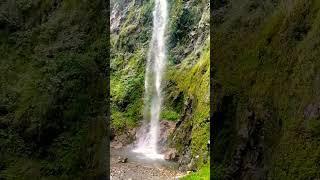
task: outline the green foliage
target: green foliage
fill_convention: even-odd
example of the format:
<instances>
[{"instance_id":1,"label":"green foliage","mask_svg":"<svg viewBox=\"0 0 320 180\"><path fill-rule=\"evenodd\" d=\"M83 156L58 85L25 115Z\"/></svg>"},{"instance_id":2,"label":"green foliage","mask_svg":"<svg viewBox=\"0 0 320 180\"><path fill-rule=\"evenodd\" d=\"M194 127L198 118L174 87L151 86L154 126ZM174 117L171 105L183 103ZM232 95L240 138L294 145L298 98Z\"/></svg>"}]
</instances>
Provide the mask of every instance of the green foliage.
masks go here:
<instances>
[{"instance_id":1,"label":"green foliage","mask_svg":"<svg viewBox=\"0 0 320 180\"><path fill-rule=\"evenodd\" d=\"M305 123L304 110L307 105L319 101L318 94L315 90L316 78L319 74L318 70L319 64L315 57L320 53L313 43L319 41L319 24L318 20L319 14L319 1L310 1L297 0L293 1L283 1L279 2L267 1L260 3L253 1L242 2L238 1L230 2L227 8L224 21L219 21L215 24L214 37L215 45L213 49L214 68L213 78L220 88L215 90L220 92L219 97L235 96L234 124L228 127L236 127L238 132L242 127L251 122L244 114L249 109L255 113L257 118L268 112L269 116L264 122L264 139L262 143L265 147L263 153L264 158L262 163L268 171L267 178L294 179L319 178L317 160L319 143L317 134L314 130L317 125L312 123ZM239 143L239 136L229 136L228 142ZM222 155L233 153L235 147L231 147ZM223 165L227 167L231 159L225 159ZM316 154L311 158L306 158L307 154ZM221 133L229 131L225 128Z\"/></svg>"},{"instance_id":2,"label":"green foliage","mask_svg":"<svg viewBox=\"0 0 320 180\"><path fill-rule=\"evenodd\" d=\"M316 137L320 137L320 122L318 118L316 118L308 120L306 127L306 129L310 131L311 135L312 136L318 138Z\"/></svg>"},{"instance_id":3,"label":"green foliage","mask_svg":"<svg viewBox=\"0 0 320 180\"><path fill-rule=\"evenodd\" d=\"M192 174L186 176L180 179L183 180L206 180L210 179L210 166L205 166L203 167L198 171L194 173L190 173Z\"/></svg>"},{"instance_id":4,"label":"green foliage","mask_svg":"<svg viewBox=\"0 0 320 180\"><path fill-rule=\"evenodd\" d=\"M188 4L186 3L182 0L176 0L171 2L170 7L169 31L170 35L169 44L169 48L177 48L182 46L186 44L188 40L188 35L193 29L197 23L199 23L202 13L203 8L207 5L205 0L203 1L192 2Z\"/></svg>"},{"instance_id":5,"label":"green foliage","mask_svg":"<svg viewBox=\"0 0 320 180\"><path fill-rule=\"evenodd\" d=\"M56 179L78 179L82 177L89 179L103 175L105 171L102 165L105 155L101 154L101 149L106 148L103 141L106 136L105 121L104 115L105 109L106 79L104 74L107 62L107 39L104 31L105 21L100 19L105 8L102 1L88 2L73 4L64 4L67 2L35 1L19 1L10 5L18 7L17 14L23 14L24 20L19 22L19 28L5 28L0 30L0 52L1 56L0 69L2 73L0 91L0 107L2 108L0 116L0 147L2 154L0 158L1 163L0 177L7 179L51 178ZM5 22L4 27L12 27L9 22Z\"/></svg>"},{"instance_id":6,"label":"green foliage","mask_svg":"<svg viewBox=\"0 0 320 180\"><path fill-rule=\"evenodd\" d=\"M19 158L17 159L16 159L10 164L8 168L1 172L0 176L3 178L10 179L10 180L17 179L38 179L40 178L39 173L40 175L40 168L41 164L39 162L30 160L30 159Z\"/></svg>"},{"instance_id":7,"label":"green foliage","mask_svg":"<svg viewBox=\"0 0 320 180\"><path fill-rule=\"evenodd\" d=\"M204 161L204 156L209 156L206 146L210 136L209 135L209 121L209 103L210 63L209 38L208 38L202 50L201 56L195 65L191 66L190 67L188 59L185 59L182 63L179 69L175 67L170 68L168 77L169 77L171 81L175 82L177 89L176 91L184 93L185 98L192 99L193 103L193 110L191 119L189 123L192 127L191 132L191 151L193 156L201 155L196 162L199 167L203 166ZM184 149L179 147L182 142L175 142L176 149ZM188 58L192 59L196 57L192 54Z\"/></svg>"},{"instance_id":8,"label":"green foliage","mask_svg":"<svg viewBox=\"0 0 320 180\"><path fill-rule=\"evenodd\" d=\"M196 38L191 36L191 34L196 32L198 27L199 22L201 19L206 7L208 6L208 0L196 1L190 1L187 3L182 0L175 0L170 2L169 10L169 15L168 34L169 36L167 45L170 50L168 52L169 58L168 56L169 63L175 64L179 64L185 59L187 55L191 53L190 41L192 39L196 40ZM207 36L206 31L201 31L201 34Z\"/></svg>"},{"instance_id":9,"label":"green foliage","mask_svg":"<svg viewBox=\"0 0 320 180\"><path fill-rule=\"evenodd\" d=\"M186 132L192 135L192 143L190 148L192 149L192 156L200 155L197 164L200 168L208 155L206 144L209 138L209 84L210 66L209 61L210 57L209 46L208 30L198 29L198 25L204 13L203 12L208 5L208 0L186 2L179 0L169 1L169 23L167 31L168 35L167 49L168 49L168 62L167 66L168 70L165 72L163 109L161 113L161 119L174 121L178 121L181 117L185 106L184 102L188 99L193 99L192 109L193 108L192 116L187 124L193 127L191 132ZM120 134L129 128L136 125L142 120L145 64L148 52L149 44L151 38L152 12L155 1L145 1L140 5L136 5L139 3L131 2L127 3L128 10L120 23L119 32L113 32L111 35L111 42L112 46L111 53L111 89L112 111L112 126L116 133ZM179 139L176 145L179 150L186 148L181 146L186 139ZM192 31L197 31L198 33L191 37ZM198 40L196 48L194 43ZM209 10L205 13L209 14Z\"/></svg>"},{"instance_id":10,"label":"green foliage","mask_svg":"<svg viewBox=\"0 0 320 180\"><path fill-rule=\"evenodd\" d=\"M145 64L148 46L147 40L151 38L150 31L151 27L153 2L149 1L140 6L134 4L134 2L127 4L129 8L124 20L120 25L120 32L111 34L112 45L111 54L111 84L110 88L111 96L112 111L111 115L112 119L111 127L116 130L114 132L120 134L124 131L137 125L142 118L143 104L144 82Z\"/></svg>"},{"instance_id":11,"label":"green foliage","mask_svg":"<svg viewBox=\"0 0 320 180\"><path fill-rule=\"evenodd\" d=\"M111 66L114 70L111 76L111 101L115 111L112 116L113 121L118 121L111 124L113 125L118 129L126 130L123 127L126 127L126 123L123 123L123 125L120 129L120 121L125 119L123 118L117 119L120 113L125 117L126 121L128 121L131 127L142 118L142 114L143 104L142 100L143 96L144 73L143 66L144 55L142 53L143 51L141 50L132 55L125 61L122 61L125 59L113 59ZM117 65L114 63L118 63Z\"/></svg>"},{"instance_id":12,"label":"green foliage","mask_svg":"<svg viewBox=\"0 0 320 180\"><path fill-rule=\"evenodd\" d=\"M178 119L180 115L176 112L172 110L164 109L163 109L161 113L161 119L172 121L174 121L178 120Z\"/></svg>"}]
</instances>

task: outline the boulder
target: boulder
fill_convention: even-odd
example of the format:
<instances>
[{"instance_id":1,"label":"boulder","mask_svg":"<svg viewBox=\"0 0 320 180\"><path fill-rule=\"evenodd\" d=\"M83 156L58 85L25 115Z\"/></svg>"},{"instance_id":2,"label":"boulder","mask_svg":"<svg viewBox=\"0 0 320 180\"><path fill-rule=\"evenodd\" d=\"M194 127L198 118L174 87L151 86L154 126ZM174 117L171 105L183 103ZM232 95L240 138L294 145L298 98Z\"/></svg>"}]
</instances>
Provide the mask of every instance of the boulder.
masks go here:
<instances>
[{"instance_id":1,"label":"boulder","mask_svg":"<svg viewBox=\"0 0 320 180\"><path fill-rule=\"evenodd\" d=\"M175 122L168 121L164 120L160 121L160 133L158 143L160 147L165 147L166 143L167 145L167 140L170 134L172 134L173 131L175 127Z\"/></svg>"},{"instance_id":2,"label":"boulder","mask_svg":"<svg viewBox=\"0 0 320 180\"><path fill-rule=\"evenodd\" d=\"M111 148L119 149L124 147L132 143L132 141L133 143L135 139L134 135L135 137L135 129L132 129L127 132L123 133L119 135L114 134L113 139L112 137L111 145L110 143Z\"/></svg>"},{"instance_id":3,"label":"boulder","mask_svg":"<svg viewBox=\"0 0 320 180\"><path fill-rule=\"evenodd\" d=\"M165 150L164 157L165 160L169 160L173 161L177 160L178 156L177 151L175 149L171 148L169 148L169 150L168 148L166 152Z\"/></svg>"}]
</instances>

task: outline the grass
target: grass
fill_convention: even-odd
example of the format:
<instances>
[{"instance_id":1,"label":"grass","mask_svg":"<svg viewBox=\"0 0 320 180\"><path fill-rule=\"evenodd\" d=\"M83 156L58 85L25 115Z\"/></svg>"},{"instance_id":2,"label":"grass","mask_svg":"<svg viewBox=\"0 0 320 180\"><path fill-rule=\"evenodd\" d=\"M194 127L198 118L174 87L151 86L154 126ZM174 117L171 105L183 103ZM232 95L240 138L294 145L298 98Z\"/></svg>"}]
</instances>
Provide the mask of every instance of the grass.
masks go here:
<instances>
[{"instance_id":1,"label":"grass","mask_svg":"<svg viewBox=\"0 0 320 180\"><path fill-rule=\"evenodd\" d=\"M172 121L176 121L180 118L180 114L172 110L168 109L163 109L161 113L161 119Z\"/></svg>"},{"instance_id":2,"label":"grass","mask_svg":"<svg viewBox=\"0 0 320 180\"><path fill-rule=\"evenodd\" d=\"M199 170L200 171L190 173L190 174L186 176L181 178L181 180L209 180L210 178L210 166L204 166L204 167Z\"/></svg>"}]
</instances>

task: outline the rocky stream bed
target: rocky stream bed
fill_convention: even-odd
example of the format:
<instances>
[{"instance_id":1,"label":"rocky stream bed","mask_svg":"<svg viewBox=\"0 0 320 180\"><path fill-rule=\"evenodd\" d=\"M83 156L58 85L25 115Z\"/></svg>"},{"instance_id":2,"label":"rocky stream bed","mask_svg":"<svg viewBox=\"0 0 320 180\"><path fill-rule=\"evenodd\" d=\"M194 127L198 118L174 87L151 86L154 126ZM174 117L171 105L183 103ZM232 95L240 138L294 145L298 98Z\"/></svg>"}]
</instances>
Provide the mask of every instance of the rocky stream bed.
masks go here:
<instances>
[{"instance_id":1,"label":"rocky stream bed","mask_svg":"<svg viewBox=\"0 0 320 180\"><path fill-rule=\"evenodd\" d=\"M161 121L160 126L160 137L158 143L162 146L161 153L164 154L164 159L160 159L154 160L146 158L143 154L136 153L132 151L134 147L134 143L135 137L141 135L142 131L137 131L135 128L119 136L116 136L112 138L110 153L111 153L111 165L110 174L112 180L150 180L148 179L157 180L166 180L177 179L187 173L179 170L179 164L177 161L177 154L175 150L166 146L167 140L168 135L172 132L175 126L175 123L167 121ZM148 127L142 127L142 129L146 129Z\"/></svg>"},{"instance_id":2,"label":"rocky stream bed","mask_svg":"<svg viewBox=\"0 0 320 180\"><path fill-rule=\"evenodd\" d=\"M116 180L157 180L164 180L179 179L184 173L177 171L177 163L171 162L164 160L152 160L144 159L142 155L130 152L130 148L115 149L111 148L111 178L109 179Z\"/></svg>"}]
</instances>

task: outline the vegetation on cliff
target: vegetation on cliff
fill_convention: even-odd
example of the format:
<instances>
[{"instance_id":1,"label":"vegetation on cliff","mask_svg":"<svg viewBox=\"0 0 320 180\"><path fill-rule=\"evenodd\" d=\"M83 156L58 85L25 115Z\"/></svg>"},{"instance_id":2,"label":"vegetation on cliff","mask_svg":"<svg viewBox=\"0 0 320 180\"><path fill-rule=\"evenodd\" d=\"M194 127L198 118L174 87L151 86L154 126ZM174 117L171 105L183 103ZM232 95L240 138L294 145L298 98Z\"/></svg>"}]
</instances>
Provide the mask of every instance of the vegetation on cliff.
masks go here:
<instances>
[{"instance_id":1,"label":"vegetation on cliff","mask_svg":"<svg viewBox=\"0 0 320 180\"><path fill-rule=\"evenodd\" d=\"M105 71L107 66L108 38L106 27L107 8L104 1L56 1L46 0L42 1L34 0L17 0L0 2L0 69L1 73L0 102L0 179L38 179L42 178L75 179L83 178L88 179L105 176L106 170L105 164L108 160L105 155L106 125L105 113L107 102L105 97L107 92Z\"/></svg>"},{"instance_id":2,"label":"vegetation on cliff","mask_svg":"<svg viewBox=\"0 0 320 180\"><path fill-rule=\"evenodd\" d=\"M215 124L213 133L216 140L214 146L214 167L218 170L215 174L218 178L233 177L245 179L314 179L320 177L319 164L320 153L319 142L319 97L320 64L318 60L320 53L319 44L320 26L320 3L316 0L290 0L279 1L269 0L265 1L241 0L232 1L216 1L213 11L213 40L214 44L213 48L214 70L213 77L215 84L214 88L216 109L214 114Z\"/></svg>"},{"instance_id":3,"label":"vegetation on cliff","mask_svg":"<svg viewBox=\"0 0 320 180\"><path fill-rule=\"evenodd\" d=\"M196 167L200 167L209 162L207 144L209 137L209 77L210 73L209 32L209 1L199 1L193 0L185 1L179 0L169 1L169 24L167 30L167 51L168 61L166 74L164 80L164 105L162 110L161 119L173 121L179 124L171 136L170 145L177 149L181 157L188 153L192 154L189 160L194 159ZM117 3L112 1L113 6L111 18L111 40L112 44L111 61L111 90L112 112L112 130L114 134L120 134L131 128L139 126L143 118L143 104L144 82L145 64L148 52L149 44L151 38L152 18L152 12L155 1L149 0ZM186 111L190 111L192 108L192 112L185 117Z\"/></svg>"}]
</instances>

